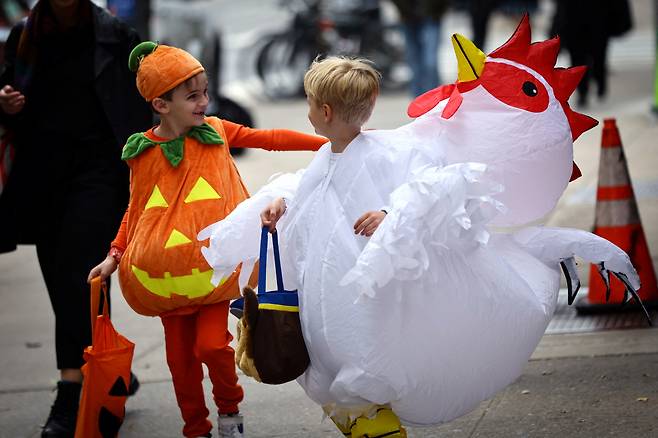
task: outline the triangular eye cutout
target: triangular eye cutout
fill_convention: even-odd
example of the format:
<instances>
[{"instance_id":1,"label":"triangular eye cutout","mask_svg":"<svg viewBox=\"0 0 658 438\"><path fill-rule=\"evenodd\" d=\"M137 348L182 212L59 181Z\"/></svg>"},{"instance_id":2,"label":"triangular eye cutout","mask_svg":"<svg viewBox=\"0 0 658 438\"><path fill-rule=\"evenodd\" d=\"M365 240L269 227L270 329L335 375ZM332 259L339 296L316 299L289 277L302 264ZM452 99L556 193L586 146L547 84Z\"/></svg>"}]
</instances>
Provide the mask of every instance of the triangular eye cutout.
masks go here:
<instances>
[{"instance_id":1,"label":"triangular eye cutout","mask_svg":"<svg viewBox=\"0 0 658 438\"><path fill-rule=\"evenodd\" d=\"M103 438L112 438L117 437L120 428L123 422L123 419L118 417L111 412L106 407L102 406L99 413L98 422L98 428L100 433ZM124 409L124 416L125 414L125 407Z\"/></svg>"},{"instance_id":2,"label":"triangular eye cutout","mask_svg":"<svg viewBox=\"0 0 658 438\"><path fill-rule=\"evenodd\" d=\"M179 231L175 229L173 229L170 235L165 244L165 249L189 243L192 241L189 238Z\"/></svg>"},{"instance_id":3,"label":"triangular eye cutout","mask_svg":"<svg viewBox=\"0 0 658 438\"><path fill-rule=\"evenodd\" d=\"M185 203L189 203L202 200L218 199L222 198L203 177L199 177L192 189L184 201Z\"/></svg>"},{"instance_id":4,"label":"triangular eye cutout","mask_svg":"<svg viewBox=\"0 0 658 438\"><path fill-rule=\"evenodd\" d=\"M155 184L153 191L146 204L144 210L156 207L168 207L168 204L164 198L158 186Z\"/></svg>"},{"instance_id":5,"label":"triangular eye cutout","mask_svg":"<svg viewBox=\"0 0 658 438\"><path fill-rule=\"evenodd\" d=\"M116 380L109 392L109 395L114 396L127 396L128 394L128 390L124 380L122 376L119 376Z\"/></svg>"}]
</instances>

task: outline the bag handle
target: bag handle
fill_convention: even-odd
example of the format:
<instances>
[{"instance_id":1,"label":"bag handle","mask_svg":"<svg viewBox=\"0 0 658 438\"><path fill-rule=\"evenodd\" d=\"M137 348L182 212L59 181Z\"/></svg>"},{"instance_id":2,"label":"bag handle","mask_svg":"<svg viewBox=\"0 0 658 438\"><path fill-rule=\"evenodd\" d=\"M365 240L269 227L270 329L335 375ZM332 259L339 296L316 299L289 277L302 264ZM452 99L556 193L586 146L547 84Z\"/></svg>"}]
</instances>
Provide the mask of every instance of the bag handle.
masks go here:
<instances>
[{"instance_id":1,"label":"bag handle","mask_svg":"<svg viewBox=\"0 0 658 438\"><path fill-rule=\"evenodd\" d=\"M102 297L102 315L109 317L109 309L107 297L107 286L105 282L101 282L100 276L93 278L91 282L90 306L91 328L92 340L93 338L93 333L96 319L99 314L99 309L101 305L101 295Z\"/></svg>"},{"instance_id":2,"label":"bag handle","mask_svg":"<svg viewBox=\"0 0 658 438\"><path fill-rule=\"evenodd\" d=\"M258 293L261 294L266 292L266 272L268 241L268 227L263 227L261 235L259 265L258 288ZM277 292L284 292L282 273L280 260L277 231L275 230L272 234L272 240L275 266L277 285Z\"/></svg>"}]
</instances>

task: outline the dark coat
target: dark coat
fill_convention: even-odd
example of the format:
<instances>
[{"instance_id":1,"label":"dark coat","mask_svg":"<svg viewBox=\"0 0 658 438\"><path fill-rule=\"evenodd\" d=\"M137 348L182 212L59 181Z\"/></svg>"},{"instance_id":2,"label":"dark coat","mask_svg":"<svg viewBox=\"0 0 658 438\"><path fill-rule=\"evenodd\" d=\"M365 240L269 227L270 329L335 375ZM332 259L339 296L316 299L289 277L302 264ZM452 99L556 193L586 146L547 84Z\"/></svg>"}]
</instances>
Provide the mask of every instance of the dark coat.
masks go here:
<instances>
[{"instance_id":1,"label":"dark coat","mask_svg":"<svg viewBox=\"0 0 658 438\"><path fill-rule=\"evenodd\" d=\"M607 0L602 2L593 0L555 0L556 6L550 32L551 36L560 35L562 47L568 47L573 44L589 44L588 42L581 39L606 40L610 37L620 36L631 30L633 26L632 12L629 0Z\"/></svg>"},{"instance_id":2,"label":"dark coat","mask_svg":"<svg viewBox=\"0 0 658 438\"><path fill-rule=\"evenodd\" d=\"M399 12L401 21L405 23L410 24L421 21L424 19L430 19L438 22L442 17L449 5L449 0L392 0Z\"/></svg>"},{"instance_id":3,"label":"dark coat","mask_svg":"<svg viewBox=\"0 0 658 438\"><path fill-rule=\"evenodd\" d=\"M137 91L134 74L128 68L128 59L131 49L141 41L136 32L101 8L91 3L94 41L93 54L93 79L95 95L114 137L109 139L116 147L116 158L120 157L122 147L130 134L148 129L152 125L153 117L148 105ZM27 114L6 115L0 109L0 119L9 129L14 131L16 151L15 161L0 201L0 252L14 250L17 243L35 243L34 228L23 224L35 221L35 211L24 211L19 200L35 195L36 183L30 185L32 181L38 180L35 170L35 158L25 151L30 148L34 149L35 145L29 144L28 137L35 138L34 132L39 132L39 121L50 116L34 106ZM0 87L6 84L14 85L14 73L18 41L25 22L21 22L12 29L6 44L4 70L0 78ZM119 190L128 190L127 170L123 170L119 169L108 177L108 185L116 181L121 181ZM81 125L85 123L85 108L72 115ZM48 212L42 211L38 220L42 225L48 223ZM86 198L82 195L77 202L83 204ZM26 102L30 100L29 88L26 92ZM97 196L89 191L88 197ZM58 145L56 138L51 144ZM69 190L61 186L60 191ZM44 143L50 139L43 138ZM37 181L43 185L45 181Z\"/></svg>"}]
</instances>

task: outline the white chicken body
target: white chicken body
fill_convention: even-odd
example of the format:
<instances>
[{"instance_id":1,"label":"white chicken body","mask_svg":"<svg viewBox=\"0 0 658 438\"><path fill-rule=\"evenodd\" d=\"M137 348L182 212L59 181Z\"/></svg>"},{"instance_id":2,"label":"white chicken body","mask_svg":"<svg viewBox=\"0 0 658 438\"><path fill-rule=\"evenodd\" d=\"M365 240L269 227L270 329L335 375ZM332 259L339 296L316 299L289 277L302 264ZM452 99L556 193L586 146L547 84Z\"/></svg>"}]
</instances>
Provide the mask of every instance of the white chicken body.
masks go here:
<instances>
[{"instance_id":1,"label":"white chicken body","mask_svg":"<svg viewBox=\"0 0 658 438\"><path fill-rule=\"evenodd\" d=\"M335 406L357 417L377 405L389 405L405 424L430 425L451 420L466 413L519 376L553 316L559 288L560 263L577 255L594 262L606 261L610 268L626 274L635 288L639 287L636 274L624 251L597 236L578 230L525 227L514 233L495 232L491 226L518 226L536 221L553 209L567 184L573 168L571 120L549 83L535 71L510 60L489 59L488 64L515 68L536 81L530 97L547 94L545 105L511 105L514 95L493 95L484 84L439 102L414 121L395 130L364 131L333 165L325 146L303 175L279 177L236 209L227 218L203 231L198 238L211 238L205 256L216 272L229 271L238 263L258 258L259 211L276 196L283 196L293 201L278 226L288 279L296 278L300 299L300 319L312 364L298 381L317 404ZM354 235L351 225L361 213L388 205L388 215L369 241ZM391 191L385 186L396 178L404 178ZM419 150L429 161L410 159ZM458 108L444 117L451 105Z\"/></svg>"}]
</instances>

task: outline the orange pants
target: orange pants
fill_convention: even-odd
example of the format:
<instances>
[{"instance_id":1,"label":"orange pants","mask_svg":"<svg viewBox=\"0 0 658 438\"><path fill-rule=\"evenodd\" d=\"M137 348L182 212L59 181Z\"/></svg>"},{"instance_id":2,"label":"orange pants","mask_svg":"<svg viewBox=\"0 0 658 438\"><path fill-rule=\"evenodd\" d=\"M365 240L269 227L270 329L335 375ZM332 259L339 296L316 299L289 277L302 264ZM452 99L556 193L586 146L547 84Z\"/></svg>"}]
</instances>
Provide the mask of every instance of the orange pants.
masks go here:
<instances>
[{"instance_id":1,"label":"orange pants","mask_svg":"<svg viewBox=\"0 0 658 438\"><path fill-rule=\"evenodd\" d=\"M206 364L213 389L214 400L220 414L225 414L238 412L238 404L243 398L243 391L238 382L234 359L234 351L229 344L233 338L228 330L228 300L217 304L200 306L195 313L161 317L165 335L167 362L171 373L177 400L184 422L183 435L187 437L202 436L212 431L212 425L208 419L209 412L206 406L202 384L203 376L202 363Z\"/></svg>"}]
</instances>

